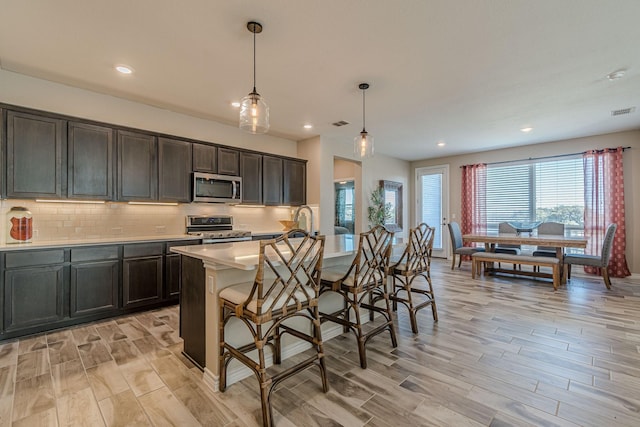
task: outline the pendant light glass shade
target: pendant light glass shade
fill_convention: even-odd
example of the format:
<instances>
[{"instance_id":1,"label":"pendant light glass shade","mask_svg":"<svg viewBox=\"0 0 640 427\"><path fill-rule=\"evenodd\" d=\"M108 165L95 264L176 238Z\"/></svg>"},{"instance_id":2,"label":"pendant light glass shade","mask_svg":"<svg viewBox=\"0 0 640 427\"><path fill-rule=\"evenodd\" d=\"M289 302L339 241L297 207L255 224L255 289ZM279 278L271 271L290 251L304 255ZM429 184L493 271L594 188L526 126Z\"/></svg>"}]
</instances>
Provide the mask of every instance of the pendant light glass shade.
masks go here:
<instances>
[{"instance_id":1,"label":"pendant light glass shade","mask_svg":"<svg viewBox=\"0 0 640 427\"><path fill-rule=\"evenodd\" d=\"M241 100L240 113L240 118L239 127L243 130L255 134L266 133L269 129L269 108L265 101L258 93L254 91L246 96Z\"/></svg>"},{"instance_id":2,"label":"pendant light glass shade","mask_svg":"<svg viewBox=\"0 0 640 427\"><path fill-rule=\"evenodd\" d=\"M269 108L265 101L256 90L256 50L255 35L262 32L262 24L252 21L247 23L247 28L253 35L253 90L241 100L239 119L239 127L243 130L255 134L266 133L269 129Z\"/></svg>"},{"instance_id":3,"label":"pendant light glass shade","mask_svg":"<svg viewBox=\"0 0 640 427\"><path fill-rule=\"evenodd\" d=\"M369 88L369 83L360 83L359 87L363 92L363 127L362 131L359 135L354 138L354 154L356 158L364 159L370 157L374 156L374 140L373 136L369 135L365 128L365 90Z\"/></svg>"},{"instance_id":4,"label":"pendant light glass shade","mask_svg":"<svg viewBox=\"0 0 640 427\"><path fill-rule=\"evenodd\" d=\"M374 138L365 131L364 131L354 138L354 152L355 156L362 159L374 156Z\"/></svg>"}]
</instances>

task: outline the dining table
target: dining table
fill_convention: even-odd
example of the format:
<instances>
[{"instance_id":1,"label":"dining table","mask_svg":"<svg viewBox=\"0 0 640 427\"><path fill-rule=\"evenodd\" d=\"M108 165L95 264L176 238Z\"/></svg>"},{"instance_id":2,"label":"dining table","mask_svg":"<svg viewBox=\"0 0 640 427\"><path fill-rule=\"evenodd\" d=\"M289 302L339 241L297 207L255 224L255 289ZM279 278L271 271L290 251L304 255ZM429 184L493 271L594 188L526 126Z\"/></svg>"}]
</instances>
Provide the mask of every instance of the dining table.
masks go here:
<instances>
[{"instance_id":1,"label":"dining table","mask_svg":"<svg viewBox=\"0 0 640 427\"><path fill-rule=\"evenodd\" d=\"M551 247L555 248L556 253L556 257L559 261L560 274L562 283L566 283L566 276L564 273L564 263L563 261L565 248L586 248L588 241L585 237L569 237L558 235L546 235L515 233L495 233L486 232L482 233L471 233L462 235L464 243L484 243L486 252L494 252L496 245L502 244L513 245L525 245ZM541 277L546 277L546 274L540 274Z\"/></svg>"}]
</instances>

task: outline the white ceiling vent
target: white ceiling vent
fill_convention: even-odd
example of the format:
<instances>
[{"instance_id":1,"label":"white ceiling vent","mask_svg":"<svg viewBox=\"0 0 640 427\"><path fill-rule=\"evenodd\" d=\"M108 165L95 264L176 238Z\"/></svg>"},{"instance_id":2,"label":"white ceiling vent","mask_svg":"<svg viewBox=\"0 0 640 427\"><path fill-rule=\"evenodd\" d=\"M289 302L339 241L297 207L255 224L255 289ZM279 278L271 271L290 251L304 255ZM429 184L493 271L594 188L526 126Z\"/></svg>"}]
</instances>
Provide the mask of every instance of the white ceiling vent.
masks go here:
<instances>
[{"instance_id":1,"label":"white ceiling vent","mask_svg":"<svg viewBox=\"0 0 640 427\"><path fill-rule=\"evenodd\" d=\"M349 122L342 120L332 123L333 126L339 127L344 126L349 124Z\"/></svg>"},{"instance_id":2,"label":"white ceiling vent","mask_svg":"<svg viewBox=\"0 0 640 427\"><path fill-rule=\"evenodd\" d=\"M629 114L635 111L635 107L627 107L629 108L625 108L616 110L612 110L611 113L612 116L617 116Z\"/></svg>"}]
</instances>

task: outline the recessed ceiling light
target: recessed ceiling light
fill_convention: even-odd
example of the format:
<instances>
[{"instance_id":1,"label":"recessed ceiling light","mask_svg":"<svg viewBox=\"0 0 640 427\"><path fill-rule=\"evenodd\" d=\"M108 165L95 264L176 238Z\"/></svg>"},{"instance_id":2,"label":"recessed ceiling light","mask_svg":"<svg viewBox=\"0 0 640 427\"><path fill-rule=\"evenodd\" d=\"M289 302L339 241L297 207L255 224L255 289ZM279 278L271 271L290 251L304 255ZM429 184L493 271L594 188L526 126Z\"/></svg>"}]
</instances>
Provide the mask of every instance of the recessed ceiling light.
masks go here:
<instances>
[{"instance_id":1,"label":"recessed ceiling light","mask_svg":"<svg viewBox=\"0 0 640 427\"><path fill-rule=\"evenodd\" d=\"M117 65L116 64L115 69L120 73L128 75L133 73L133 68L129 66L121 64Z\"/></svg>"},{"instance_id":2,"label":"recessed ceiling light","mask_svg":"<svg viewBox=\"0 0 640 427\"><path fill-rule=\"evenodd\" d=\"M235 102L231 102L232 107L237 108L239 108L241 105L241 103L237 101L233 101Z\"/></svg>"},{"instance_id":3,"label":"recessed ceiling light","mask_svg":"<svg viewBox=\"0 0 640 427\"><path fill-rule=\"evenodd\" d=\"M437 144L437 146L442 147L446 145L447 144L443 141L439 141Z\"/></svg>"},{"instance_id":4,"label":"recessed ceiling light","mask_svg":"<svg viewBox=\"0 0 640 427\"><path fill-rule=\"evenodd\" d=\"M621 78L625 75L626 71L625 69L620 69L610 73L606 76L607 79L611 81L620 79Z\"/></svg>"},{"instance_id":5,"label":"recessed ceiling light","mask_svg":"<svg viewBox=\"0 0 640 427\"><path fill-rule=\"evenodd\" d=\"M533 130L533 128L531 127L524 127L520 129L522 132L527 133Z\"/></svg>"},{"instance_id":6,"label":"recessed ceiling light","mask_svg":"<svg viewBox=\"0 0 640 427\"><path fill-rule=\"evenodd\" d=\"M304 129L312 129L313 127L314 126L310 124L306 124L302 127L304 127Z\"/></svg>"}]
</instances>

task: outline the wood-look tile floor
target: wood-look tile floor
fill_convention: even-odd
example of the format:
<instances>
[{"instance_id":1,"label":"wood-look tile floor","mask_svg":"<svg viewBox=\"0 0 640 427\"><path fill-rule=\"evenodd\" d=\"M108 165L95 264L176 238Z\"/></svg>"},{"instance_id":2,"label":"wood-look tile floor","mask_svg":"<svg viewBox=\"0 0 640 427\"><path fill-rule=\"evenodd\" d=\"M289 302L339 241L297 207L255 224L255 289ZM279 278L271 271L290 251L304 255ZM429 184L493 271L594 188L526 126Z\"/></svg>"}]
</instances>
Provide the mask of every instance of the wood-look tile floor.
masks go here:
<instances>
[{"instance_id":1,"label":"wood-look tile floor","mask_svg":"<svg viewBox=\"0 0 640 427\"><path fill-rule=\"evenodd\" d=\"M432 273L440 321L434 325L429 308L419 314L419 335L412 335L406 313L400 306L397 321L400 345L392 350L388 335L379 335L368 344L368 370L360 369L354 337L346 334L325 342L331 391L322 394L316 367L283 382L273 395L276 426L407 426L430 425L453 426L553 426L640 426L640 280L613 279L613 289L607 292L600 278L577 277L554 293L550 282L500 276L471 280L469 263L452 272L447 261L434 260ZM261 426L257 381L252 377L230 386L225 393L213 393L204 386L201 373L181 355L182 342L178 335L178 308L173 307L7 342L0 343L0 426L126 426L132 425L221 426Z\"/></svg>"}]
</instances>

